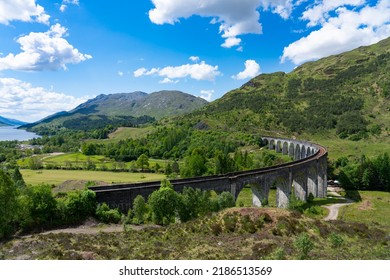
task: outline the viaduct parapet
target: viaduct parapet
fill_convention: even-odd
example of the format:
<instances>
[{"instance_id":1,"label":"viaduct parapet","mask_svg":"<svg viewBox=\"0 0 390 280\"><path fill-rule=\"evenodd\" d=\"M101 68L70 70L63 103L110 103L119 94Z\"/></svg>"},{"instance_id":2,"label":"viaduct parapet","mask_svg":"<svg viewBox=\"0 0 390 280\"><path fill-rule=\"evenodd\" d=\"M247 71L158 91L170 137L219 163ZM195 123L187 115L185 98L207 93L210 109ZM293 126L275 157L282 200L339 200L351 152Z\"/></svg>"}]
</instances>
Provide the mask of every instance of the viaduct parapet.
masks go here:
<instances>
[{"instance_id":1,"label":"viaduct parapet","mask_svg":"<svg viewBox=\"0 0 390 280\"><path fill-rule=\"evenodd\" d=\"M198 188L204 190L213 190L218 193L229 190L236 199L243 188L248 185L251 187L253 196L253 206L260 206L265 205L268 201L270 187L276 187L276 206L282 208L286 208L293 192L298 200L306 201L309 194L321 198L326 197L327 185L327 150L322 146L312 143L293 139L289 139L270 137L262 137L262 144L272 150L290 156L294 161L276 166L246 171L236 172L220 175L207 176L182 179L176 179L170 181L176 191L181 192L184 187ZM160 187L160 181L128 184L120 184L90 187L95 192L98 203L106 203L113 208L118 208L125 213L132 207L132 202L137 195L141 195L147 199L149 195Z\"/></svg>"}]
</instances>

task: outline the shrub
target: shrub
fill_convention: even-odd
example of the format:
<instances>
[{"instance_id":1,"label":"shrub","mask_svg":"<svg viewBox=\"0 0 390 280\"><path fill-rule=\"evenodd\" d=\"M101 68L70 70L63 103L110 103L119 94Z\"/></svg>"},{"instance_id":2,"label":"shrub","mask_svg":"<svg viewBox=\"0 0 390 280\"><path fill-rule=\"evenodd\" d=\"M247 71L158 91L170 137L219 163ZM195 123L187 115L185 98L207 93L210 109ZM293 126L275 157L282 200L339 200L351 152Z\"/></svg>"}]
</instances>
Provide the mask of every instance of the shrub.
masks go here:
<instances>
[{"instance_id":1,"label":"shrub","mask_svg":"<svg viewBox=\"0 0 390 280\"><path fill-rule=\"evenodd\" d=\"M13 223L15 220L18 209L18 203L17 198L18 194L17 189L10 177L4 171L0 169L0 239L7 236L12 233L13 229Z\"/></svg>"},{"instance_id":2,"label":"shrub","mask_svg":"<svg viewBox=\"0 0 390 280\"><path fill-rule=\"evenodd\" d=\"M79 223L85 220L88 216L92 216L95 214L96 206L96 195L93 191L86 189L82 190L79 190L68 192L65 196L58 199L58 214L60 218L61 223L70 224Z\"/></svg>"},{"instance_id":3,"label":"shrub","mask_svg":"<svg viewBox=\"0 0 390 280\"><path fill-rule=\"evenodd\" d=\"M314 248L314 244L307 233L303 233L296 237L296 238L294 242L294 245L297 249L298 250L300 255L299 254L300 259L307 259L308 257L309 252Z\"/></svg>"},{"instance_id":4,"label":"shrub","mask_svg":"<svg viewBox=\"0 0 390 280\"><path fill-rule=\"evenodd\" d=\"M143 224L145 221L145 215L147 214L148 210L147 205L143 196L139 195L136 195L138 196L134 199L132 211L133 216L132 221L135 224Z\"/></svg>"},{"instance_id":5,"label":"shrub","mask_svg":"<svg viewBox=\"0 0 390 280\"><path fill-rule=\"evenodd\" d=\"M120 222L121 218L121 214L118 209L110 209L108 205L105 203L101 204L99 204L96 210L96 216L98 219L99 220L105 223L116 223Z\"/></svg>"},{"instance_id":6,"label":"shrub","mask_svg":"<svg viewBox=\"0 0 390 280\"><path fill-rule=\"evenodd\" d=\"M337 248L341 247L344 242L344 240L340 235L335 233L331 233L329 237L329 240L332 245L332 247Z\"/></svg>"},{"instance_id":7,"label":"shrub","mask_svg":"<svg viewBox=\"0 0 390 280\"><path fill-rule=\"evenodd\" d=\"M174 222L177 210L178 204L178 200L179 198L177 193L173 189L169 181L167 180L162 180L161 186L159 190L153 192L150 196L148 200L152 214L152 219L154 223L162 225L167 225Z\"/></svg>"},{"instance_id":8,"label":"shrub","mask_svg":"<svg viewBox=\"0 0 390 280\"><path fill-rule=\"evenodd\" d=\"M230 192L222 192L218 197L218 201L219 209L221 210L227 208L234 207L235 205L235 200L233 196Z\"/></svg>"},{"instance_id":9,"label":"shrub","mask_svg":"<svg viewBox=\"0 0 390 280\"><path fill-rule=\"evenodd\" d=\"M46 227L52 225L57 211L57 202L54 197L52 193L51 187L48 185L39 185L35 186L32 186L24 189L21 197L20 198L20 208L21 206L19 217L21 227L25 230L31 229L35 227Z\"/></svg>"}]
</instances>

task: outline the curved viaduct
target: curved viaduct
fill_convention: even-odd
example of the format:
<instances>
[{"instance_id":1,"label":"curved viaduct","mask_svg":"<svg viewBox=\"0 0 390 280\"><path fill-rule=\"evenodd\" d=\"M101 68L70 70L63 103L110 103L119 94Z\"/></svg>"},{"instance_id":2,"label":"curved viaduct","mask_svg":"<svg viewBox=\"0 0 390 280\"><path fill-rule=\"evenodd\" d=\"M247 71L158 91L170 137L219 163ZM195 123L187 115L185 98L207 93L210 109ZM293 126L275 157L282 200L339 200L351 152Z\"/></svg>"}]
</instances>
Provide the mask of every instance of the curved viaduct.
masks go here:
<instances>
[{"instance_id":1,"label":"curved viaduct","mask_svg":"<svg viewBox=\"0 0 390 280\"><path fill-rule=\"evenodd\" d=\"M287 208L292 191L298 199L305 201L310 193L315 197L326 197L327 183L327 150L322 146L312 143L293 139L289 139L270 137L262 137L262 144L268 146L268 148L290 156L295 161L275 166L247 171L233 172L228 174L180 179L170 181L176 191L182 191L184 187L198 188L204 190L213 190L217 192L230 191L236 199L240 192L246 185L250 185L252 190L254 206L260 206L268 200L269 191L271 187L276 187L277 191L276 200L277 207ZM160 187L160 181L143 183L123 184L89 187L95 192L98 203L106 202L111 208L118 208L125 213L132 207L132 202L137 195L141 195L146 198L154 191Z\"/></svg>"}]
</instances>

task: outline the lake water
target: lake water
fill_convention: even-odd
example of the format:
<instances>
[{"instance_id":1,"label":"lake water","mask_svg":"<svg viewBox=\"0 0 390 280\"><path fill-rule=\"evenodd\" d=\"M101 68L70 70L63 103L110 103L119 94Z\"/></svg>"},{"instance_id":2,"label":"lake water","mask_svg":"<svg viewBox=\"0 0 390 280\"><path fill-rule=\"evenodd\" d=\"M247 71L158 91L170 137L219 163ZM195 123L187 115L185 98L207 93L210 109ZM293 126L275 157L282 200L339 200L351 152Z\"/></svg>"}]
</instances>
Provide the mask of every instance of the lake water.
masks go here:
<instances>
[{"instance_id":1,"label":"lake water","mask_svg":"<svg viewBox=\"0 0 390 280\"><path fill-rule=\"evenodd\" d=\"M39 138L40 136L34 133L19 129L16 129L16 127L6 126L1 126L0 129L0 141L10 141L14 140L23 141L35 138Z\"/></svg>"}]
</instances>

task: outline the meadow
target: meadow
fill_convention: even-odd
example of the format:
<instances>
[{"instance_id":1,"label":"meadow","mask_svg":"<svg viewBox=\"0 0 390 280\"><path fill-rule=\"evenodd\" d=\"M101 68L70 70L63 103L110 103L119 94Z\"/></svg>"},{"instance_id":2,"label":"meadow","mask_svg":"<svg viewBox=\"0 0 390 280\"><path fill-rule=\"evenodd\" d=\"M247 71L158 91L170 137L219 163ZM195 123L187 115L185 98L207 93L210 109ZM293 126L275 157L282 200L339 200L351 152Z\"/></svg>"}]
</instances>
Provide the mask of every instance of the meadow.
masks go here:
<instances>
[{"instance_id":1,"label":"meadow","mask_svg":"<svg viewBox=\"0 0 390 280\"><path fill-rule=\"evenodd\" d=\"M21 172L26 183L27 184L35 185L44 183L45 184L55 185L59 185L69 180L82 181L86 181L105 182L109 184L114 183L137 182L154 181L158 181L167 177L163 174L149 173L140 173L120 172L98 171L72 170L37 170L21 169Z\"/></svg>"}]
</instances>

